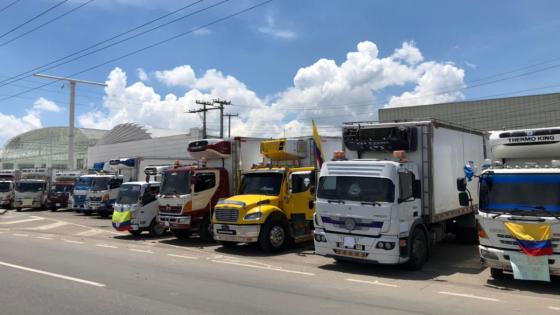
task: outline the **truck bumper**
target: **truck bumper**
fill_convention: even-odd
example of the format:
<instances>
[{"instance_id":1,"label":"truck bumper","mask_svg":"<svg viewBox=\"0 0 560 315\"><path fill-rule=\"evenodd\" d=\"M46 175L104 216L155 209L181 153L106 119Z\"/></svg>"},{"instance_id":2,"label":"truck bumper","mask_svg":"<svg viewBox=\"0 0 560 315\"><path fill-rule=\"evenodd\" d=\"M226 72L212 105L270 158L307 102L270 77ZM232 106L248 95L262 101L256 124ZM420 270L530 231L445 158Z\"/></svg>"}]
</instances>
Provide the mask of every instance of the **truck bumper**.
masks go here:
<instances>
[{"instance_id":1,"label":"truck bumper","mask_svg":"<svg viewBox=\"0 0 560 315\"><path fill-rule=\"evenodd\" d=\"M507 271L512 271L512 267L509 258L512 253L518 253L518 252L509 250L505 250L489 247L483 245L479 245L479 249L481 260L483 266L492 268L501 269ZM550 274L553 275L560 276L560 255L555 255L551 256L548 256Z\"/></svg>"},{"instance_id":2,"label":"truck bumper","mask_svg":"<svg viewBox=\"0 0 560 315\"><path fill-rule=\"evenodd\" d=\"M15 203L15 207L22 208L26 208L35 209L42 208L43 206L40 201L35 201L35 200L31 203L25 203L21 201L16 201Z\"/></svg>"},{"instance_id":3,"label":"truck bumper","mask_svg":"<svg viewBox=\"0 0 560 315\"><path fill-rule=\"evenodd\" d=\"M401 257L399 251L399 239L395 236L388 236L372 237L329 233L317 228L314 233L314 237L315 253L319 255L334 258L339 258L368 263L381 264L400 264L405 262L409 259ZM379 242L394 244L393 249L376 248ZM345 246L345 238L352 238L353 241L346 240L346 245L354 243L354 246Z\"/></svg>"},{"instance_id":4,"label":"truck bumper","mask_svg":"<svg viewBox=\"0 0 560 315\"><path fill-rule=\"evenodd\" d=\"M157 218L158 221L162 223L166 227L176 230L189 230L192 228L191 223L191 216L173 215L159 215Z\"/></svg>"},{"instance_id":5,"label":"truck bumper","mask_svg":"<svg viewBox=\"0 0 560 315\"><path fill-rule=\"evenodd\" d=\"M224 241L244 243L253 243L258 241L260 230L260 225L242 225L220 224L213 224L214 239L218 241Z\"/></svg>"}]
</instances>

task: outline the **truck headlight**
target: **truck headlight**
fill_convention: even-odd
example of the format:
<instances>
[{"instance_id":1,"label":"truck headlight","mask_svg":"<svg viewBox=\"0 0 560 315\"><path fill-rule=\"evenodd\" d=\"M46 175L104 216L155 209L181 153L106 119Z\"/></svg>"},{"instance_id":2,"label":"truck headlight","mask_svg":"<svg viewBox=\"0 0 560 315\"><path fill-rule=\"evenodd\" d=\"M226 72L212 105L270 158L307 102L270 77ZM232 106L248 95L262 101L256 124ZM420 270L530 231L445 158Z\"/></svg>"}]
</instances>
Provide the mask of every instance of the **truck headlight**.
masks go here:
<instances>
[{"instance_id":1,"label":"truck headlight","mask_svg":"<svg viewBox=\"0 0 560 315\"><path fill-rule=\"evenodd\" d=\"M256 212L248 214L244 217L244 220L248 221L252 221L259 220L262 218L262 213L260 212Z\"/></svg>"}]
</instances>

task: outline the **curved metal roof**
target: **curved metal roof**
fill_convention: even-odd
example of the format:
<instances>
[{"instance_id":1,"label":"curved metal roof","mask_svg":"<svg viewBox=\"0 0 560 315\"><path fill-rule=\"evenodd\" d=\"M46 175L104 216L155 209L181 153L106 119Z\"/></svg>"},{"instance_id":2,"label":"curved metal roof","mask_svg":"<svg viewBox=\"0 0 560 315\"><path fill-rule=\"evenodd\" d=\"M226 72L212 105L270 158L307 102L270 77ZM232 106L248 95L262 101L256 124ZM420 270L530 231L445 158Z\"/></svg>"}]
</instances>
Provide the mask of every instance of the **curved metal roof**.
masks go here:
<instances>
[{"instance_id":1,"label":"curved metal roof","mask_svg":"<svg viewBox=\"0 0 560 315\"><path fill-rule=\"evenodd\" d=\"M7 150L14 148L18 148L21 144L38 144L42 143L49 144L53 144L68 143L68 127L46 127L44 128L34 129L18 135L12 138L5 144L4 149ZM80 128L75 128L75 142L90 145L94 144L106 134L107 130Z\"/></svg>"},{"instance_id":2,"label":"curved metal roof","mask_svg":"<svg viewBox=\"0 0 560 315\"><path fill-rule=\"evenodd\" d=\"M150 139L170 136L185 135L188 133L183 131L150 128L133 123L124 123L116 126L104 135L97 143L101 145L118 143Z\"/></svg>"}]
</instances>

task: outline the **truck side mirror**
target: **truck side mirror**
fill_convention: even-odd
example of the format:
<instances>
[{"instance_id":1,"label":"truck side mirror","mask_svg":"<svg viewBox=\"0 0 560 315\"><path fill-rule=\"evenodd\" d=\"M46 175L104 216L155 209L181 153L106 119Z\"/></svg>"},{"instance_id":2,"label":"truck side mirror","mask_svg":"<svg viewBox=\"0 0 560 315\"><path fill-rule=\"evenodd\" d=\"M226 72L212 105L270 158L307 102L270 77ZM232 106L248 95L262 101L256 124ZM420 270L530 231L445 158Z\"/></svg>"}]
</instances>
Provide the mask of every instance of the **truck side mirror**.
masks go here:
<instances>
[{"instance_id":1,"label":"truck side mirror","mask_svg":"<svg viewBox=\"0 0 560 315\"><path fill-rule=\"evenodd\" d=\"M314 195L315 195L316 189L316 188L313 184L309 189L311 194Z\"/></svg>"},{"instance_id":2,"label":"truck side mirror","mask_svg":"<svg viewBox=\"0 0 560 315\"><path fill-rule=\"evenodd\" d=\"M421 182L420 180L415 180L413 183L413 198L418 199L419 199L422 197Z\"/></svg>"},{"instance_id":3,"label":"truck side mirror","mask_svg":"<svg viewBox=\"0 0 560 315\"><path fill-rule=\"evenodd\" d=\"M457 188L457 190L461 192L465 192L467 189L467 181L465 177L459 177L461 178L457 178L456 182Z\"/></svg>"},{"instance_id":4,"label":"truck side mirror","mask_svg":"<svg viewBox=\"0 0 560 315\"><path fill-rule=\"evenodd\" d=\"M458 194L459 199L459 204L462 206L469 206L470 204L470 199L468 193L464 191L463 191Z\"/></svg>"}]
</instances>

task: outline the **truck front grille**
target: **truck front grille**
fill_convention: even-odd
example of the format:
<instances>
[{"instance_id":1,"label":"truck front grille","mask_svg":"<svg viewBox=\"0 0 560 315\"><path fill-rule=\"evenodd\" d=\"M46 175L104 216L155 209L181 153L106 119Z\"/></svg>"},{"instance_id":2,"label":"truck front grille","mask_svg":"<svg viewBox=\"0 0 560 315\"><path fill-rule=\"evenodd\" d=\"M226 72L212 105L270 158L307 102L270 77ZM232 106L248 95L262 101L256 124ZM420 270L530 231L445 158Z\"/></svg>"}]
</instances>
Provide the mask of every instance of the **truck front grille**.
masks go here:
<instances>
[{"instance_id":1,"label":"truck front grille","mask_svg":"<svg viewBox=\"0 0 560 315\"><path fill-rule=\"evenodd\" d=\"M238 216L238 210L236 209L231 209L217 208L215 211L216 219L217 221L224 222L237 222Z\"/></svg>"}]
</instances>

